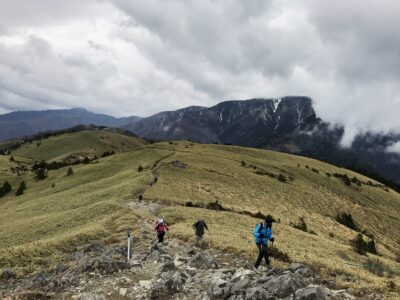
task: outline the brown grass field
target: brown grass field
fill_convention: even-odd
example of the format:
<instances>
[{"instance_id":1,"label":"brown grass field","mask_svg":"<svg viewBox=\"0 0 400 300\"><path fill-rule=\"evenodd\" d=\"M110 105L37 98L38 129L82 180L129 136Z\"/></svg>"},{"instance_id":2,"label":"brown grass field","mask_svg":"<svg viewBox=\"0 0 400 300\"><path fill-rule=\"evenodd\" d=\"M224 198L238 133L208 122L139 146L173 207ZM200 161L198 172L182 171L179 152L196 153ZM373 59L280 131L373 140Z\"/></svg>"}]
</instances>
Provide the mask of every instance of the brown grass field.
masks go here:
<instances>
[{"instance_id":1,"label":"brown grass field","mask_svg":"<svg viewBox=\"0 0 400 300\"><path fill-rule=\"evenodd\" d=\"M124 230L138 222L138 217L127 208L127 202L133 201L138 192L145 191L143 200L167 204L161 213L172 225L170 235L189 241L193 239L191 224L199 218L205 219L210 227L207 239L211 246L226 251L231 251L253 259L256 254L252 234L253 227L261 220L243 213L253 213L271 214L278 222L274 224L275 247L287 254L291 260L308 264L325 277L334 280L338 285L358 289L366 287L376 289L386 294L387 298L397 298L398 292L390 292L387 287L390 281L400 288L400 265L397 252L400 248L400 195L359 174L312 159L270 151L228 146L195 144L188 142L176 142L139 145L136 149L104 158L86 165L73 166L73 176L66 176L66 168L49 172L48 178L42 181L35 180L32 174L18 176L11 174L0 176L0 184L6 180L12 184L14 193L20 181L25 180L27 188L23 196L16 197L13 192L0 199L0 268L12 267L22 275L53 268L59 259L70 252L75 246L94 239L101 239L107 242L114 242L124 238ZM349 244L356 232L336 222L334 218L338 212L351 213L358 227L374 237L379 255L357 255ZM360 186L353 183L349 186L333 176L334 173L345 174L362 182ZM289 223L298 221L299 217L303 217L311 234L294 228ZM372 259L378 261L384 271L379 273L365 265ZM10 168L9 157L0 156L0 168ZM207 205L217 201L226 211L207 209ZM157 185L149 186L155 173L158 177ZM284 262L273 260L273 265L286 266ZM65 155L53 152L47 159ZM183 162L186 166L170 163L177 160ZM189 201L200 207L186 207ZM150 170L156 161L160 161L154 171ZM21 150L16 156L24 157L25 153ZM138 172L138 165L144 166L143 172ZM285 178L286 182L278 180L279 175Z\"/></svg>"}]
</instances>

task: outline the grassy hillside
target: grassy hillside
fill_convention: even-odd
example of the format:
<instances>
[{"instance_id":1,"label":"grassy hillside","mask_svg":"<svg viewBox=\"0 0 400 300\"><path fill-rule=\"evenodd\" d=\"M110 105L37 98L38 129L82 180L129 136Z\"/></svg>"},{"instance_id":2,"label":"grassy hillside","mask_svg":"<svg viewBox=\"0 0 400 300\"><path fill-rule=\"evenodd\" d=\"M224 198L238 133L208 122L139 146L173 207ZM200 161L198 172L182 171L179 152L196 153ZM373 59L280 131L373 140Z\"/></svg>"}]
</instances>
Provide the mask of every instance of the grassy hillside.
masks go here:
<instances>
[{"instance_id":1,"label":"grassy hillside","mask_svg":"<svg viewBox=\"0 0 400 300\"><path fill-rule=\"evenodd\" d=\"M368 263L368 257L355 254L348 242L355 237L356 232L336 222L334 218L338 212L351 213L360 230L366 230L373 235L378 245L379 258L389 277L393 276L399 285L400 264L395 261L400 239L400 195L392 190L387 190L365 177L356 173L314 160L270 151L213 145L193 145L180 143L175 149L176 153L170 160L178 160L188 165L186 168L179 168L167 163L160 168L158 184L151 188L144 196L148 199L184 205L189 201L196 205L204 206L215 201L230 211L216 212L201 208L183 207L165 210L165 215L176 223L174 233L187 239L193 234L189 226L198 216L210 221L212 229L211 239L214 246L224 249L231 249L250 256L254 254L253 240L250 232L258 220L241 214L246 211L255 213L260 210L263 214L271 214L281 222L275 225L276 246L296 261L302 261L321 269L328 275L330 269L342 274L351 274L358 277L357 287L373 285L384 289L389 279L366 271L362 264ZM334 177L334 173L347 174L349 178L356 176L358 180L367 184L346 186L342 180ZM304 232L294 228L288 224L298 222L298 217L303 217L309 230L315 231L316 235ZM335 278L345 285L355 285L343 277ZM277 179L280 174L289 180L285 183Z\"/></svg>"},{"instance_id":2,"label":"grassy hillside","mask_svg":"<svg viewBox=\"0 0 400 300\"><path fill-rule=\"evenodd\" d=\"M144 146L145 142L141 139L125 135L115 132L96 129L98 130L88 130L77 132L65 133L53 136L46 139L36 140L31 143L26 143L17 149L13 151L11 155L29 158L36 160L40 160L42 159L48 161L60 160L69 155L74 155L95 156L99 157L106 151L121 152Z\"/></svg>"},{"instance_id":3,"label":"grassy hillside","mask_svg":"<svg viewBox=\"0 0 400 300\"><path fill-rule=\"evenodd\" d=\"M55 264L63 253L68 253L73 247L90 239L102 238L112 241L119 237L127 227L134 225L134 217L126 207L126 200L135 197L136 193L149 184L152 176L147 172L138 172L138 161L144 166L151 166L157 160L171 151L148 148L144 151L132 151L100 159L98 163L74 166L74 174L66 177L66 168L50 171L46 180L36 181L32 175L18 176L0 176L0 183L7 180L12 184L13 191L0 199L0 268L11 266L17 269L21 274L33 272ZM20 181L25 181L27 188L23 195L16 197L14 193Z\"/></svg>"},{"instance_id":4,"label":"grassy hillside","mask_svg":"<svg viewBox=\"0 0 400 300\"><path fill-rule=\"evenodd\" d=\"M400 268L396 252L400 247L400 195L359 174L311 159L269 151L227 146L193 144L188 142L172 143L159 143L101 159L96 163L74 166L74 175L66 176L66 168L49 172L48 178L42 181L36 181L31 174L20 176L7 175L0 176L0 183L7 179L15 190L21 180L26 181L27 189L24 195L17 197L11 193L0 199L0 268L11 266L22 274L50 267L77 244L96 238L112 241L124 238L124 228L135 226L140 216L130 213L125 204L134 200L137 193L145 191L143 200L167 203L161 214L173 225L169 234L187 240L193 239L191 226L197 218L203 218L209 223L210 231L208 239L212 246L227 251L232 251L253 258L256 254L251 231L260 219L251 216L259 211L263 214L271 214L279 221L274 225L275 247L286 253L292 261L304 262L312 266L325 276L342 285L356 288L369 287L386 290L389 281L400 287ZM334 218L338 212L351 213L358 227L374 237L379 255L358 255L351 249L350 240L356 236L356 232L338 223ZM294 228L291 223L297 223L300 216L304 219L309 233ZM54 141L54 154L47 159L57 158L57 145ZM371 267L371 262L378 262L381 271ZM353 181L348 185L342 178L345 174ZM142 172L137 171L140 164L145 168ZM155 176L158 184L150 185ZM44 256L51 258L48 263L43 260ZM283 265L278 260L272 264ZM213 210L217 206L222 210Z\"/></svg>"}]
</instances>

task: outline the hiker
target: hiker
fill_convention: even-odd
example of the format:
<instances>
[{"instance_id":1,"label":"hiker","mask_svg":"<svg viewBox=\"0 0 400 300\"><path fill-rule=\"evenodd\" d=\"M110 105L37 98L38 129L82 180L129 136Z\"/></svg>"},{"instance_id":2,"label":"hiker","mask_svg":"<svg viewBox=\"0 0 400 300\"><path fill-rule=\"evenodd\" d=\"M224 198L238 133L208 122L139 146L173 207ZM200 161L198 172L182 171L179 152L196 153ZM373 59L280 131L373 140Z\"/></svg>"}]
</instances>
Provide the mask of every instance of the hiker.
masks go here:
<instances>
[{"instance_id":1,"label":"hiker","mask_svg":"<svg viewBox=\"0 0 400 300\"><path fill-rule=\"evenodd\" d=\"M204 232L204 229L207 229L208 232L208 228L207 225L204 220L198 220L197 222L192 225L192 226L195 231L196 236L196 240L195 244L197 247L198 243L202 240L205 230Z\"/></svg>"},{"instance_id":2,"label":"hiker","mask_svg":"<svg viewBox=\"0 0 400 300\"><path fill-rule=\"evenodd\" d=\"M161 218L157 220L154 228L157 234L158 239L158 243L162 243L163 242L166 231L170 230L166 222Z\"/></svg>"},{"instance_id":3,"label":"hiker","mask_svg":"<svg viewBox=\"0 0 400 300\"><path fill-rule=\"evenodd\" d=\"M259 252L257 260L254 266L257 269L259 266L263 258L264 258L267 266L268 268L270 264L270 261L267 248L268 244L268 241L274 242L274 239L272 235L272 224L273 220L272 216L268 215L265 219L265 221L258 224L256 226L254 229L253 233L257 247L258 247Z\"/></svg>"}]
</instances>

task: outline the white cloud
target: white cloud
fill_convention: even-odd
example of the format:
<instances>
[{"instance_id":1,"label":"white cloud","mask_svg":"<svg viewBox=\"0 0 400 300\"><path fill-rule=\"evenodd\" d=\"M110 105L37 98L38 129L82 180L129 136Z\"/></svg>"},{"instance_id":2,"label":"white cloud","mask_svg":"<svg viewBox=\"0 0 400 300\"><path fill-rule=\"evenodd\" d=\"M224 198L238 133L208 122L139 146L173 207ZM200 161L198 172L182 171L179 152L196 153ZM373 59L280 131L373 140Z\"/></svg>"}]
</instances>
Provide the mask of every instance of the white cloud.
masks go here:
<instances>
[{"instance_id":1,"label":"white cloud","mask_svg":"<svg viewBox=\"0 0 400 300\"><path fill-rule=\"evenodd\" d=\"M389 146L386 150L387 152L391 152L400 154L400 141L398 142L397 142Z\"/></svg>"},{"instance_id":2,"label":"white cloud","mask_svg":"<svg viewBox=\"0 0 400 300\"><path fill-rule=\"evenodd\" d=\"M209 0L200 1L156 0L64 1L42 0L34 1L10 1L3 1L0 16L0 110L56 108L79 106L98 112L120 115L149 115L162 110L169 110L191 105L209 106L226 99L242 99L256 97L277 97L287 95L307 95L314 99L317 112L324 120L344 124L346 128L343 145L349 145L355 135L361 131L400 131L400 123L397 113L400 108L400 57L398 53L400 37L395 30L400 26L400 4L395 0L374 1L368 0L326 2L317 0L231 1L218 2Z\"/></svg>"}]
</instances>

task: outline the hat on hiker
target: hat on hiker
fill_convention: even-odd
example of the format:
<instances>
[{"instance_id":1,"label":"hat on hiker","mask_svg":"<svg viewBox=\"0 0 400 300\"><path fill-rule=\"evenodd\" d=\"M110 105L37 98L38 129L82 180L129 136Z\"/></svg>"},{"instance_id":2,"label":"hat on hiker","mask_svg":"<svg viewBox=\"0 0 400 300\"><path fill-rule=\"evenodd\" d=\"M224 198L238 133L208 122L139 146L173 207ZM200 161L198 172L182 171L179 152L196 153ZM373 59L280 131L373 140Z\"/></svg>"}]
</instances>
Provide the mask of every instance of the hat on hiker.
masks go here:
<instances>
[{"instance_id":1,"label":"hat on hiker","mask_svg":"<svg viewBox=\"0 0 400 300\"><path fill-rule=\"evenodd\" d=\"M164 221L161 217L161 219L159 219L159 223L162 224L164 223Z\"/></svg>"},{"instance_id":2,"label":"hat on hiker","mask_svg":"<svg viewBox=\"0 0 400 300\"><path fill-rule=\"evenodd\" d=\"M269 224L273 224L271 223L275 221L274 220L272 216L271 215L267 215L265 219L265 223Z\"/></svg>"}]
</instances>

